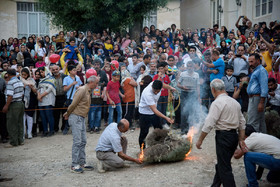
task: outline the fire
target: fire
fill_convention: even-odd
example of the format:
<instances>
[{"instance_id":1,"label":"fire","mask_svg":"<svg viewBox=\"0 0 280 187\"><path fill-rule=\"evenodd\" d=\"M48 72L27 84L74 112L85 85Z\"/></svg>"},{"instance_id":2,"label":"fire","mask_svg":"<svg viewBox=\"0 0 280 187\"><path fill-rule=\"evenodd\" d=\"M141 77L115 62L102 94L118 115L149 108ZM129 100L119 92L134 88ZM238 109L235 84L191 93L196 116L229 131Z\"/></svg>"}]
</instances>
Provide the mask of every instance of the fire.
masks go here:
<instances>
[{"instance_id":1,"label":"fire","mask_svg":"<svg viewBox=\"0 0 280 187\"><path fill-rule=\"evenodd\" d=\"M194 134L194 127L192 126L187 135L187 137L190 142L190 148L189 152L185 155L185 160L186 160L188 156L191 152L192 146L192 142Z\"/></svg>"},{"instance_id":2,"label":"fire","mask_svg":"<svg viewBox=\"0 0 280 187\"><path fill-rule=\"evenodd\" d=\"M143 151L144 147L144 143L142 143L141 146L141 151L139 155L139 160L143 161L144 157L144 149Z\"/></svg>"}]
</instances>

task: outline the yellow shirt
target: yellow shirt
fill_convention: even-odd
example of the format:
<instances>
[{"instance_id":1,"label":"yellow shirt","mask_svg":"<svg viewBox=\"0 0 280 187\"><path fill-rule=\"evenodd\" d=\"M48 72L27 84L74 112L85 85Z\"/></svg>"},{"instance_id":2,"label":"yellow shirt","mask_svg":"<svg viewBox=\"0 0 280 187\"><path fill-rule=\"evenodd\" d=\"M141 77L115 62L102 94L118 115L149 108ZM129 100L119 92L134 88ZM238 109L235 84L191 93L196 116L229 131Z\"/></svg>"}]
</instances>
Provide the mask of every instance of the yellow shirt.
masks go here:
<instances>
[{"instance_id":1,"label":"yellow shirt","mask_svg":"<svg viewBox=\"0 0 280 187\"><path fill-rule=\"evenodd\" d=\"M269 74L270 71L272 71L272 58L269 52L270 51L266 51L260 54L264 55L263 56L267 66L265 68Z\"/></svg>"}]
</instances>

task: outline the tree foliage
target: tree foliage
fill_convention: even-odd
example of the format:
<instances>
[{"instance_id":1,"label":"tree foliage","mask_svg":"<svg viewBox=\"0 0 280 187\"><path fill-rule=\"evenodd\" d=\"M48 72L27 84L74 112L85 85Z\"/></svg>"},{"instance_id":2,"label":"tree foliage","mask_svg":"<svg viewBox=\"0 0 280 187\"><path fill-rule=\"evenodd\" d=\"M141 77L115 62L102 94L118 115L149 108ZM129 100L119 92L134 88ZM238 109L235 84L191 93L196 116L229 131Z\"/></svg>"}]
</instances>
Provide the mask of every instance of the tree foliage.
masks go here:
<instances>
[{"instance_id":1,"label":"tree foliage","mask_svg":"<svg viewBox=\"0 0 280 187\"><path fill-rule=\"evenodd\" d=\"M61 26L62 25L64 29L69 30L86 30L99 31L106 28L110 28L112 30L118 30L125 27L129 26L133 26L135 22L142 21L144 16L152 10L165 6L168 0L100 0L69 0L65 1L57 0L39 0L41 10L45 12L51 19L53 24L57 26Z\"/></svg>"}]
</instances>

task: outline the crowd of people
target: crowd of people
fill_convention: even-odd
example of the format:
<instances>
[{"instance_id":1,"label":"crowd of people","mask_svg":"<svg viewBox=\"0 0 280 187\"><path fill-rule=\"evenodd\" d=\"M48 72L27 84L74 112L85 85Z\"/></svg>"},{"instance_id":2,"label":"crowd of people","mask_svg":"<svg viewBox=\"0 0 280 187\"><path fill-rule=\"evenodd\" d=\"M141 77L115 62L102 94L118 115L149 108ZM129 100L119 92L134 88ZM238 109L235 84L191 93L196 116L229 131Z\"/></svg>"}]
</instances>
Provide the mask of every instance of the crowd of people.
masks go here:
<instances>
[{"instance_id":1,"label":"crowd of people","mask_svg":"<svg viewBox=\"0 0 280 187\"><path fill-rule=\"evenodd\" d=\"M224 26L215 25L211 28L191 29L178 29L175 24L165 30L159 30L153 25L149 27L144 27L140 37L140 41L135 41L129 34L111 33L107 30L99 33L73 31L67 32L60 31L56 36L40 36L32 35L28 37L1 39L0 50L1 77L0 79L1 139L4 144L9 140L12 146L24 144L24 138L31 138L36 136L39 131L43 137L52 136L60 130L66 135L69 130L69 123L62 115L72 103L76 90L87 83L87 74L91 75L96 74L99 78L98 84L90 94L91 104L88 115L88 124L87 131L91 133L100 133L102 118L105 126L114 122L120 122L123 117L129 121L129 128L133 131L139 122L141 130L139 140L140 147L148 133L148 129L142 123L148 123L156 128L170 129L170 123L175 123L171 127L181 129L181 134L187 134L191 126L198 122L200 103L208 109L215 97L211 91L210 82L216 79L221 79L225 86L225 90L228 95L240 103L242 113L248 113L247 125L252 126L256 132L266 133L266 127L264 113L267 106L276 111L280 114L280 24L276 21L269 23L269 27L263 22L254 24L245 16L240 16L236 23L236 29L228 29ZM170 102L174 107L180 104L179 110L175 112L175 121L172 120L172 112L168 106ZM145 108L144 103L148 106L155 103L155 108ZM155 96L148 96L153 92ZM157 114L150 118L151 114Z\"/></svg>"}]
</instances>

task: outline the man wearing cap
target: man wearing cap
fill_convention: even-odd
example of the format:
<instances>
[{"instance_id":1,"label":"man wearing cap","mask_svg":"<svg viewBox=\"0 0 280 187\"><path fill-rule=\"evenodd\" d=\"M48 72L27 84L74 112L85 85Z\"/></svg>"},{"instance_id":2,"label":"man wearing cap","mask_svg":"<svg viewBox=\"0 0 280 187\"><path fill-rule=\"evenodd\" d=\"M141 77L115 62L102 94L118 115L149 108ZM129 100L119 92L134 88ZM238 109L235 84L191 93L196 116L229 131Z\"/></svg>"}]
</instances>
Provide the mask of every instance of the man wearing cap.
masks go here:
<instances>
[{"instance_id":1,"label":"man wearing cap","mask_svg":"<svg viewBox=\"0 0 280 187\"><path fill-rule=\"evenodd\" d=\"M22 103L24 92L24 86L22 82L16 77L16 70L14 69L8 69L7 72L8 76L8 80L9 80L6 87L6 103L4 107L3 108L3 113L7 113L7 128L10 138L10 147L21 145L23 145L24 140L23 139L23 124L24 106L23 101Z\"/></svg>"}]
</instances>

